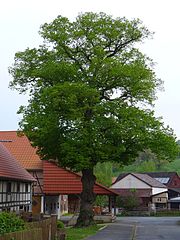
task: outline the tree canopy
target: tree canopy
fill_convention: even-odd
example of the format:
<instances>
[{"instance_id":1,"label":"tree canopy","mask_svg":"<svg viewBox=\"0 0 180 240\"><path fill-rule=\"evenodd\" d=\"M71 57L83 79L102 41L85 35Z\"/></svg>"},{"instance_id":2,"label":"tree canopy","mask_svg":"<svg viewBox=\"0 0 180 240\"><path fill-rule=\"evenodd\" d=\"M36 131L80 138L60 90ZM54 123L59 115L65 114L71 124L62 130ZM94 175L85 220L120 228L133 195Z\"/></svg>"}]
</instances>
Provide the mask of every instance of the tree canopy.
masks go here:
<instances>
[{"instance_id":1,"label":"tree canopy","mask_svg":"<svg viewBox=\"0 0 180 240\"><path fill-rule=\"evenodd\" d=\"M153 68L153 61L138 49L138 44L152 35L139 19L114 18L104 13L89 13L79 14L75 21L71 21L67 18L60 16L50 23L46 23L40 27L40 34L44 40L42 45L37 48L29 49L16 53L14 64L9 70L13 78L10 86L22 93L27 91L30 95L28 106L22 106L19 111L23 116L20 127L32 142L33 145L38 147L38 151L43 159L56 159L61 166L70 168L76 171L92 170L98 162L115 161L126 165L130 163L137 157L139 152L147 148L152 150L158 158L173 159L177 153L176 143L171 129L164 126L162 122L154 116L152 108L156 96L156 92L162 85L161 80L157 78Z\"/></svg>"}]
</instances>

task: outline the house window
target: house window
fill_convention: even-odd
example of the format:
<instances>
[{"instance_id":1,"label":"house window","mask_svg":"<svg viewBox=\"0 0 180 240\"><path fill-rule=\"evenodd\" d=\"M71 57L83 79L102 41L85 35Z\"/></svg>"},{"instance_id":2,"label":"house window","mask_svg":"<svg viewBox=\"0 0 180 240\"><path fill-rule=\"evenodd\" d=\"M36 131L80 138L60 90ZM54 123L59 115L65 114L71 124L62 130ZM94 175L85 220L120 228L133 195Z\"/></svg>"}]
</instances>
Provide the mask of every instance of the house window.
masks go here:
<instances>
[{"instance_id":1,"label":"house window","mask_svg":"<svg viewBox=\"0 0 180 240\"><path fill-rule=\"evenodd\" d=\"M54 210L56 210L56 203L54 203Z\"/></svg>"},{"instance_id":2,"label":"house window","mask_svg":"<svg viewBox=\"0 0 180 240\"><path fill-rule=\"evenodd\" d=\"M11 182L7 182L7 190L6 188L7 193L11 193Z\"/></svg>"},{"instance_id":3,"label":"house window","mask_svg":"<svg viewBox=\"0 0 180 240\"><path fill-rule=\"evenodd\" d=\"M28 190L28 183L26 183L25 186L25 191L27 194Z\"/></svg>"},{"instance_id":4,"label":"house window","mask_svg":"<svg viewBox=\"0 0 180 240\"><path fill-rule=\"evenodd\" d=\"M17 182L17 190L18 194L20 191L20 184L21 183Z\"/></svg>"},{"instance_id":5,"label":"house window","mask_svg":"<svg viewBox=\"0 0 180 240\"><path fill-rule=\"evenodd\" d=\"M22 205L20 205L19 209L22 210L24 209L24 206Z\"/></svg>"}]
</instances>

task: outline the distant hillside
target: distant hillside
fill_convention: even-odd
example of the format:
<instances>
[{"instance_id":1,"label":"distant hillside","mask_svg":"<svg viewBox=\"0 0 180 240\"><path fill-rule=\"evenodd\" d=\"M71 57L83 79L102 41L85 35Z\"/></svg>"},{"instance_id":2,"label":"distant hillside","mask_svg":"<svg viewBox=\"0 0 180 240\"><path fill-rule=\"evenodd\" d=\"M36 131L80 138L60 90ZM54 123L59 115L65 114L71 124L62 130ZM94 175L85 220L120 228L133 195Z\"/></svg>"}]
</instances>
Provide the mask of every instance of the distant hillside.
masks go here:
<instances>
[{"instance_id":1,"label":"distant hillside","mask_svg":"<svg viewBox=\"0 0 180 240\"><path fill-rule=\"evenodd\" d=\"M169 163L165 161L160 162L159 161L157 165L154 160L150 160L141 162L135 162L134 164L123 167L119 167L118 169L117 165L114 169L113 167L113 174L114 176L118 176L120 172L142 172L140 173L147 172L160 172L158 171L173 172L171 171L177 172L180 176L180 158L178 158L173 161Z\"/></svg>"}]
</instances>

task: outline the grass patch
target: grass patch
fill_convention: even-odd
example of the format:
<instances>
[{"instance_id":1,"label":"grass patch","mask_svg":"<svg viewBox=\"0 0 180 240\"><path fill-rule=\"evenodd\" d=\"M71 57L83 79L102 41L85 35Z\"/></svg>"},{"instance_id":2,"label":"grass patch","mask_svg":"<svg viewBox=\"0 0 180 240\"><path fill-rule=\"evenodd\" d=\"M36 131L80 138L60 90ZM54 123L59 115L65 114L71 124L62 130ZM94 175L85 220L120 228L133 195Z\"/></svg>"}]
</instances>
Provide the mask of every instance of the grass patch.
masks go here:
<instances>
[{"instance_id":1,"label":"grass patch","mask_svg":"<svg viewBox=\"0 0 180 240\"><path fill-rule=\"evenodd\" d=\"M95 234L98 230L104 226L106 225L94 225L96 226L92 226L84 228L66 228L66 231L67 235L66 240L81 240L87 237Z\"/></svg>"},{"instance_id":2,"label":"grass patch","mask_svg":"<svg viewBox=\"0 0 180 240\"><path fill-rule=\"evenodd\" d=\"M176 211L166 211L158 212L155 214L153 215L155 216L160 217L169 216L173 216L171 217L176 216L180 216L180 211L178 210Z\"/></svg>"},{"instance_id":3,"label":"grass patch","mask_svg":"<svg viewBox=\"0 0 180 240\"><path fill-rule=\"evenodd\" d=\"M61 216L73 216L75 214L69 213L65 213Z\"/></svg>"}]
</instances>

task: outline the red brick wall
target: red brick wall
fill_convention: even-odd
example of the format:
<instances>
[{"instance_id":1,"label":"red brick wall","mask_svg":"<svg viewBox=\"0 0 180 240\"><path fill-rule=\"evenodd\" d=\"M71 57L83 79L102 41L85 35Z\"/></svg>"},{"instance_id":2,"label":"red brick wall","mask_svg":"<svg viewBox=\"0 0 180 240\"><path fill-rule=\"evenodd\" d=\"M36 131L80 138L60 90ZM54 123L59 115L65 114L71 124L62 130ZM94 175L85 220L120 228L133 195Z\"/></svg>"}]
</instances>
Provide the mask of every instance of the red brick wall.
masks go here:
<instances>
[{"instance_id":1,"label":"red brick wall","mask_svg":"<svg viewBox=\"0 0 180 240\"><path fill-rule=\"evenodd\" d=\"M168 182L168 187L171 188L180 188L180 177L177 175L175 175L170 182L169 184Z\"/></svg>"}]
</instances>

